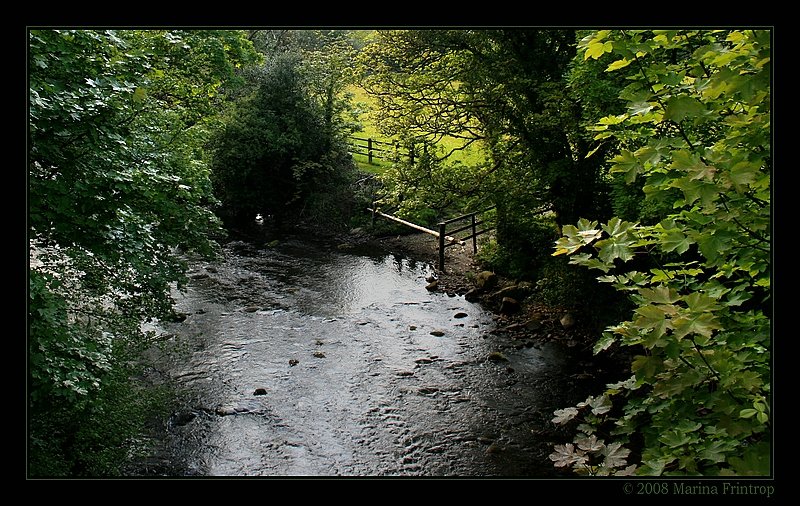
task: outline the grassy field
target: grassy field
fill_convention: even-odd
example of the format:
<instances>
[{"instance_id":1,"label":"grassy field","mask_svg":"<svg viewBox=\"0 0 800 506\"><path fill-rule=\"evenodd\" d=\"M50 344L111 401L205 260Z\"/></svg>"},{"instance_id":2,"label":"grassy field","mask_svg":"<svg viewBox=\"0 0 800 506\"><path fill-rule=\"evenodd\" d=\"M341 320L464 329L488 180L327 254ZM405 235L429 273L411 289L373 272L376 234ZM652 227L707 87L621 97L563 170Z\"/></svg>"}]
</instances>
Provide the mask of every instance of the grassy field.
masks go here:
<instances>
[{"instance_id":1,"label":"grassy field","mask_svg":"<svg viewBox=\"0 0 800 506\"><path fill-rule=\"evenodd\" d=\"M367 110L361 115L360 120L363 126L362 131L355 134L356 137L369 138L383 142L392 142L396 139L388 138L382 135L374 123L368 111L374 104L373 100L360 86L352 86L348 91L354 94L353 102L363 104ZM373 173L381 173L386 167L391 166L392 162L375 158L370 164L366 155L354 154L354 159L361 170ZM477 142L468 149L454 153L453 160L457 160L467 165L477 163L483 160L484 154ZM453 138L444 138L438 147L448 151L460 145L460 140Z\"/></svg>"}]
</instances>

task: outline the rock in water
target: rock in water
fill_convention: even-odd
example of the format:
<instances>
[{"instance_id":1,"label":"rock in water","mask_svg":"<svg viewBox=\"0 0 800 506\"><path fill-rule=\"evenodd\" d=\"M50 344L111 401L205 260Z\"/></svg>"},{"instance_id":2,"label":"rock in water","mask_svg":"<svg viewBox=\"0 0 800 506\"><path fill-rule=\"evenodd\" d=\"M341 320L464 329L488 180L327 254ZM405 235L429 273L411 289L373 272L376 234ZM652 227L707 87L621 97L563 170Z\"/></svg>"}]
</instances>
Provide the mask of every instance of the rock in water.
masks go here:
<instances>
[{"instance_id":1,"label":"rock in water","mask_svg":"<svg viewBox=\"0 0 800 506\"><path fill-rule=\"evenodd\" d=\"M493 351L487 356L487 360L494 362L505 362L509 360L501 353L502 352L497 351Z\"/></svg>"},{"instance_id":2,"label":"rock in water","mask_svg":"<svg viewBox=\"0 0 800 506\"><path fill-rule=\"evenodd\" d=\"M426 288L429 291L434 291L438 289L438 280L434 280L427 285Z\"/></svg>"},{"instance_id":3,"label":"rock in water","mask_svg":"<svg viewBox=\"0 0 800 506\"><path fill-rule=\"evenodd\" d=\"M445 334L443 331L439 330L433 330L435 331L431 331L430 334L437 337L441 337L445 335Z\"/></svg>"},{"instance_id":4,"label":"rock in water","mask_svg":"<svg viewBox=\"0 0 800 506\"><path fill-rule=\"evenodd\" d=\"M259 396L266 395L267 393L266 389L264 388L256 388L254 392L253 393L254 396Z\"/></svg>"}]
</instances>

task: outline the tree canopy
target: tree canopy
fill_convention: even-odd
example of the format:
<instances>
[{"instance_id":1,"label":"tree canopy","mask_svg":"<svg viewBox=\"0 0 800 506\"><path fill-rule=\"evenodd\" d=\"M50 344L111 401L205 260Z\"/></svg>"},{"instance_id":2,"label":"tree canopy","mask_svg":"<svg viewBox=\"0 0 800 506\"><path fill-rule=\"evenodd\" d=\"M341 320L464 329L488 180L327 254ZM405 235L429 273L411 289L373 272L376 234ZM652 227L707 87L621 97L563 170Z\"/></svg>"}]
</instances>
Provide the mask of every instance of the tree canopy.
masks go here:
<instances>
[{"instance_id":1,"label":"tree canopy","mask_svg":"<svg viewBox=\"0 0 800 506\"><path fill-rule=\"evenodd\" d=\"M627 104L624 112L603 117L592 129L598 142L614 139L620 149L610 160L610 172L622 174L630 184L642 178L645 198L665 203L671 211L654 225L612 219L603 224L588 217L564 228L554 255L571 254L571 263L602 271L600 279L627 294L636 306L630 319L610 327L595 346L596 353L618 345L632 350L631 378L616 384L574 408L557 413L558 424L582 418L576 445L561 445L551 457L559 464L586 473L765 475L770 473L771 451L771 173L771 36L766 30L603 30L588 34L581 42L582 58L604 61L608 72L624 72L629 82L619 96ZM617 459L611 463L605 451L613 447Z\"/></svg>"},{"instance_id":2,"label":"tree canopy","mask_svg":"<svg viewBox=\"0 0 800 506\"><path fill-rule=\"evenodd\" d=\"M176 252L177 248L208 254L214 249L209 234L219 225L210 207L214 200L202 147L212 126L209 120L222 105L222 90L235 85L235 69L257 58L249 43L240 32L208 30L30 30L28 54L29 80L28 230L30 254L28 315L29 381L32 469L43 473L89 472L85 469L62 469L58 466L89 466L51 458L54 447L68 444L39 424L47 418L61 419L64 426L90 425L90 410L108 382L120 377L116 368L127 363L124 354L146 341L141 322L172 315L171 284L184 281L185 262Z\"/></svg>"},{"instance_id":3,"label":"tree canopy","mask_svg":"<svg viewBox=\"0 0 800 506\"><path fill-rule=\"evenodd\" d=\"M236 220L251 219L258 213L275 216L297 216L298 211L314 214L314 208L325 209L316 215L320 220L325 213L339 217L348 197L334 190L346 185L353 162L346 146L346 137L353 132L354 124L348 117L350 106L345 87L352 81L349 63L354 50L344 33L336 32L308 32L260 31L252 35L264 52L265 62L243 74L247 91L237 97L235 106L225 118L224 127L211 142L212 176L215 192L222 204L221 213Z\"/></svg>"}]
</instances>

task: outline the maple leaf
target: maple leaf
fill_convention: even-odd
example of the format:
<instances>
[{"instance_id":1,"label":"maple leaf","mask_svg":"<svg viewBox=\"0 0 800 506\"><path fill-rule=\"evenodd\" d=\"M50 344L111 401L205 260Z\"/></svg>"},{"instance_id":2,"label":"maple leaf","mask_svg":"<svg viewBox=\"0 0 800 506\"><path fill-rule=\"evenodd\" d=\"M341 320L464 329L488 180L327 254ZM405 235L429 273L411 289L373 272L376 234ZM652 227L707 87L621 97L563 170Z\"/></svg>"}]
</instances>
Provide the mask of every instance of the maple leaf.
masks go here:
<instances>
[{"instance_id":1,"label":"maple leaf","mask_svg":"<svg viewBox=\"0 0 800 506\"><path fill-rule=\"evenodd\" d=\"M637 464L631 464L624 469L620 470L615 473L616 476L634 476L637 468Z\"/></svg>"},{"instance_id":2,"label":"maple leaf","mask_svg":"<svg viewBox=\"0 0 800 506\"><path fill-rule=\"evenodd\" d=\"M627 448L622 447L622 443L611 443L604 448L600 453L605 456L602 466L610 468L626 466L627 462L626 459L630 452Z\"/></svg>"},{"instance_id":3,"label":"maple leaf","mask_svg":"<svg viewBox=\"0 0 800 506\"><path fill-rule=\"evenodd\" d=\"M555 417L552 419L552 423L560 425L565 423L573 419L578 414L578 410L573 407L568 407L568 408L556 410L554 413Z\"/></svg>"},{"instance_id":4,"label":"maple leaf","mask_svg":"<svg viewBox=\"0 0 800 506\"><path fill-rule=\"evenodd\" d=\"M598 440L596 436L592 435L591 437L579 439L576 441L578 448L587 452L598 452L602 450L605 446L603 440Z\"/></svg>"},{"instance_id":5,"label":"maple leaf","mask_svg":"<svg viewBox=\"0 0 800 506\"><path fill-rule=\"evenodd\" d=\"M589 460L581 450L575 451L575 447L571 442L564 445L555 445L554 448L555 451L548 456L553 461L556 467L564 467L575 464L584 464Z\"/></svg>"}]
</instances>

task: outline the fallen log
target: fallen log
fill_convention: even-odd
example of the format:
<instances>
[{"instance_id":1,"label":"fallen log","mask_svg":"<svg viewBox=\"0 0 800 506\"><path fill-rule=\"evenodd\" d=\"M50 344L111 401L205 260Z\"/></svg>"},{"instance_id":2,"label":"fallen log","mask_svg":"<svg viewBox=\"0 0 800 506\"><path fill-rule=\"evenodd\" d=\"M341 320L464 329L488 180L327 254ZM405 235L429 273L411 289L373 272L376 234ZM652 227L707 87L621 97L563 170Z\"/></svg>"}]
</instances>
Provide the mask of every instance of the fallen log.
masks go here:
<instances>
[{"instance_id":1,"label":"fallen log","mask_svg":"<svg viewBox=\"0 0 800 506\"><path fill-rule=\"evenodd\" d=\"M386 214L379 211L368 208L366 209L373 213L386 218L394 221L429 234L434 236L438 238L440 236L439 232L432 230L396 217L391 215ZM457 243L464 244L464 241L459 240L450 236L445 236L446 240L451 243Z\"/></svg>"}]
</instances>

